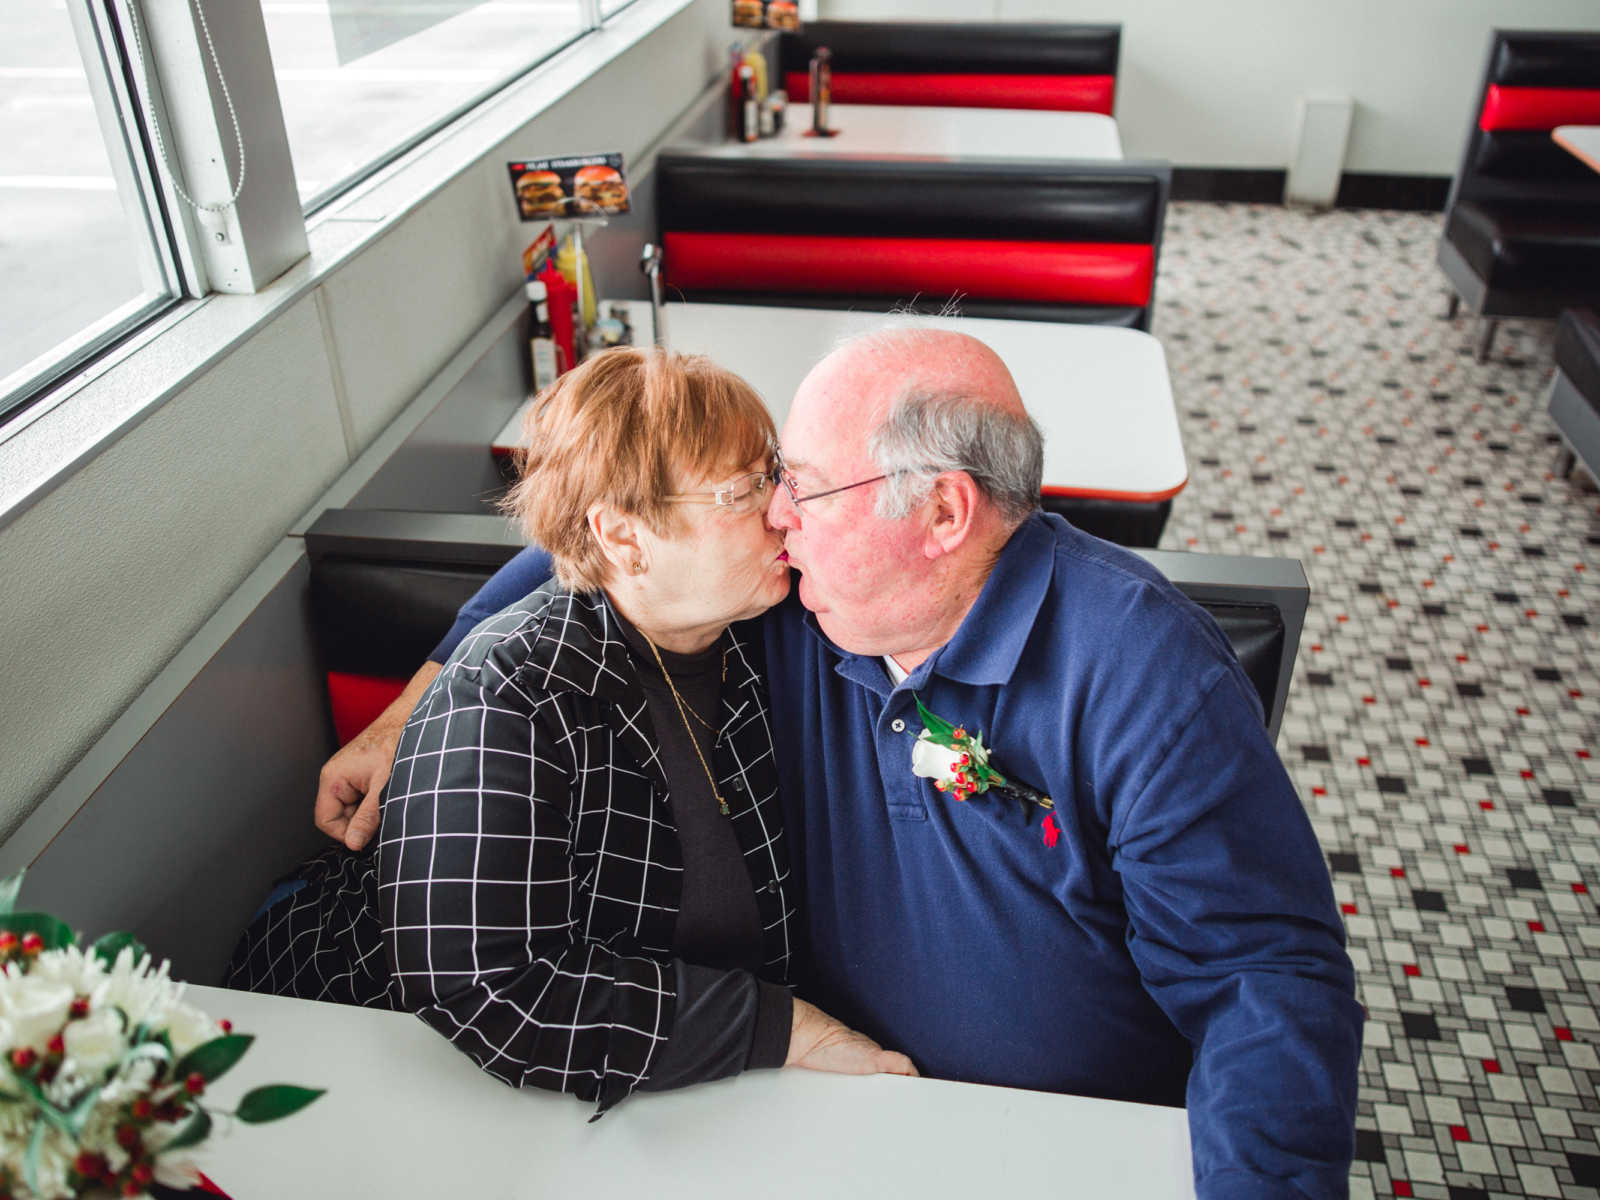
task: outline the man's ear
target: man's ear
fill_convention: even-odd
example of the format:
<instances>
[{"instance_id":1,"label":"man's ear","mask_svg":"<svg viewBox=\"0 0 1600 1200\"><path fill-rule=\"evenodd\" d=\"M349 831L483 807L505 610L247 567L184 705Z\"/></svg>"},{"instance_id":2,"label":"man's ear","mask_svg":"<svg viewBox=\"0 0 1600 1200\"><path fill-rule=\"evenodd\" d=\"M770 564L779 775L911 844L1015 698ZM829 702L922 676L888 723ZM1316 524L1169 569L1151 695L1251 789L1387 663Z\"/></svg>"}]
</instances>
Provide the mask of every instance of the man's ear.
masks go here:
<instances>
[{"instance_id":1,"label":"man's ear","mask_svg":"<svg viewBox=\"0 0 1600 1200\"><path fill-rule=\"evenodd\" d=\"M978 487L966 471L951 471L940 474L936 479L925 506L928 521L924 547L925 558L933 559L955 552L973 536L981 497Z\"/></svg>"},{"instance_id":2,"label":"man's ear","mask_svg":"<svg viewBox=\"0 0 1600 1200\"><path fill-rule=\"evenodd\" d=\"M635 564L644 563L644 549L640 541L637 517L619 512L604 503L596 503L586 512L586 522L590 533L610 567L614 578L640 573Z\"/></svg>"}]
</instances>

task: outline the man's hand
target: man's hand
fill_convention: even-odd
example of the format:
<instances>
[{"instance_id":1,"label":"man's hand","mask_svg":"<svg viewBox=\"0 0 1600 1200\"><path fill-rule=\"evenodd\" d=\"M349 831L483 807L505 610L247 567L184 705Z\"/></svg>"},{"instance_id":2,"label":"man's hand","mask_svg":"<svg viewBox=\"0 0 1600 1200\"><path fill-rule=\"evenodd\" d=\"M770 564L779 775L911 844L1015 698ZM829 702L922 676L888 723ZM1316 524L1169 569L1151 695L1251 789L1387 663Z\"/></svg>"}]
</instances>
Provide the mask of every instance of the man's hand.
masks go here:
<instances>
[{"instance_id":1,"label":"man's hand","mask_svg":"<svg viewBox=\"0 0 1600 1200\"><path fill-rule=\"evenodd\" d=\"M861 1074L884 1073L911 1076L920 1074L905 1054L886 1050L864 1035L849 1028L805 1001L795 999L789 1049L785 1065L844 1074Z\"/></svg>"},{"instance_id":2,"label":"man's hand","mask_svg":"<svg viewBox=\"0 0 1600 1200\"><path fill-rule=\"evenodd\" d=\"M379 825L379 792L388 779L399 738L419 698L441 669L441 663L425 662L400 694L372 723L328 760L321 769L314 811L315 826L332 838L341 841L352 851L359 851L369 842Z\"/></svg>"}]
</instances>

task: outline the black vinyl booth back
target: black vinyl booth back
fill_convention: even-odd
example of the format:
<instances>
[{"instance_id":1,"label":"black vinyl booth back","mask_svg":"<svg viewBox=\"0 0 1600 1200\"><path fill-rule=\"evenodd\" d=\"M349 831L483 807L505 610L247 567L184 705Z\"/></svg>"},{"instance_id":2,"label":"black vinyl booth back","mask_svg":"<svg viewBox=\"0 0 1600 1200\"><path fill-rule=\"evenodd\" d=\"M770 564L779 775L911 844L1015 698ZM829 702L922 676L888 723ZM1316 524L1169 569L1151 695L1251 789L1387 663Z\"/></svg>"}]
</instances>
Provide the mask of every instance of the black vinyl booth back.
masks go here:
<instances>
[{"instance_id":1,"label":"black vinyl booth back","mask_svg":"<svg viewBox=\"0 0 1600 1200\"><path fill-rule=\"evenodd\" d=\"M305 534L310 559L315 633L328 669L392 678L398 684L409 677L452 625L457 609L499 565L515 555L522 544L507 522L485 517L338 509L326 511ZM1243 579L1232 585L1214 569L1185 579L1186 567L1283 562L1279 560L1228 559L1171 552L1151 552L1146 556L1217 621L1258 692L1269 728L1276 733L1306 603L1302 574L1300 587L1262 589Z\"/></svg>"}]
</instances>

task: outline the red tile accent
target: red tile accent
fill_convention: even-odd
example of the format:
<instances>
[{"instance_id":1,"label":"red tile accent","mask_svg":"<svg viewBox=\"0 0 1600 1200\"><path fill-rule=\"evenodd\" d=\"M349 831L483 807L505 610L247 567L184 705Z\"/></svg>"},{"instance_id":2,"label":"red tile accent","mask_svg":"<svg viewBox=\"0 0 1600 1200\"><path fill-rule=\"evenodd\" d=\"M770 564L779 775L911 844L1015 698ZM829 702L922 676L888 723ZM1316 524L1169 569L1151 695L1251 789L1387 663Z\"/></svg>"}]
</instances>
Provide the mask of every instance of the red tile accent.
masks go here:
<instances>
[{"instance_id":1,"label":"red tile accent","mask_svg":"<svg viewBox=\"0 0 1600 1200\"><path fill-rule=\"evenodd\" d=\"M1322 643L1314 643L1311 647L1312 651L1316 653L1322 652L1324 648Z\"/></svg>"},{"instance_id":2,"label":"red tile accent","mask_svg":"<svg viewBox=\"0 0 1600 1200\"><path fill-rule=\"evenodd\" d=\"M1576 755L1578 758L1586 760L1590 758L1590 752L1586 749L1580 749L1576 751Z\"/></svg>"},{"instance_id":3,"label":"red tile accent","mask_svg":"<svg viewBox=\"0 0 1600 1200\"><path fill-rule=\"evenodd\" d=\"M1480 624L1476 626L1476 631L1480 633L1487 633L1490 627L1486 624Z\"/></svg>"},{"instance_id":4,"label":"red tile accent","mask_svg":"<svg viewBox=\"0 0 1600 1200\"><path fill-rule=\"evenodd\" d=\"M1455 844L1453 848L1458 855L1465 855L1471 853L1467 844Z\"/></svg>"},{"instance_id":5,"label":"red tile accent","mask_svg":"<svg viewBox=\"0 0 1600 1200\"><path fill-rule=\"evenodd\" d=\"M1414 1194L1411 1186L1408 1181L1402 1180L1394 1180L1394 1195L1397 1197L1412 1197Z\"/></svg>"},{"instance_id":6,"label":"red tile accent","mask_svg":"<svg viewBox=\"0 0 1600 1200\"><path fill-rule=\"evenodd\" d=\"M1363 697L1363 702L1370 705L1378 703L1376 697L1371 695L1367 695Z\"/></svg>"},{"instance_id":7,"label":"red tile accent","mask_svg":"<svg viewBox=\"0 0 1600 1200\"><path fill-rule=\"evenodd\" d=\"M1530 779L1534 778L1534 771L1527 769L1523 769L1520 773L1522 779Z\"/></svg>"},{"instance_id":8,"label":"red tile accent","mask_svg":"<svg viewBox=\"0 0 1600 1200\"><path fill-rule=\"evenodd\" d=\"M1347 915L1354 915L1358 913L1358 906L1352 902L1345 902L1340 904L1340 912Z\"/></svg>"},{"instance_id":9,"label":"red tile accent","mask_svg":"<svg viewBox=\"0 0 1600 1200\"><path fill-rule=\"evenodd\" d=\"M1431 687L1431 679L1426 677L1418 678L1418 687Z\"/></svg>"},{"instance_id":10,"label":"red tile accent","mask_svg":"<svg viewBox=\"0 0 1600 1200\"><path fill-rule=\"evenodd\" d=\"M1521 716L1526 716L1530 715L1530 709L1524 706L1518 706L1516 712Z\"/></svg>"},{"instance_id":11,"label":"red tile accent","mask_svg":"<svg viewBox=\"0 0 1600 1200\"><path fill-rule=\"evenodd\" d=\"M1346 623L1349 619L1347 614L1338 614L1335 619L1337 623Z\"/></svg>"},{"instance_id":12,"label":"red tile accent","mask_svg":"<svg viewBox=\"0 0 1600 1200\"><path fill-rule=\"evenodd\" d=\"M1487 811L1492 811L1495 806L1492 800L1480 800L1479 805L1480 809Z\"/></svg>"},{"instance_id":13,"label":"red tile accent","mask_svg":"<svg viewBox=\"0 0 1600 1200\"><path fill-rule=\"evenodd\" d=\"M1573 892L1580 894L1587 894L1588 889L1585 883L1579 882L1574 882L1571 886Z\"/></svg>"},{"instance_id":14,"label":"red tile accent","mask_svg":"<svg viewBox=\"0 0 1600 1200\"><path fill-rule=\"evenodd\" d=\"M1529 609L1525 611L1525 616L1530 619L1537 618L1538 614L1537 610Z\"/></svg>"},{"instance_id":15,"label":"red tile accent","mask_svg":"<svg viewBox=\"0 0 1600 1200\"><path fill-rule=\"evenodd\" d=\"M1450 1125L1450 1132L1453 1140L1460 1142L1471 1142L1470 1134L1467 1128L1461 1125Z\"/></svg>"},{"instance_id":16,"label":"red tile accent","mask_svg":"<svg viewBox=\"0 0 1600 1200\"><path fill-rule=\"evenodd\" d=\"M1405 974L1410 977L1417 977L1421 975L1420 967L1416 964L1405 964L1403 968Z\"/></svg>"},{"instance_id":17,"label":"red tile accent","mask_svg":"<svg viewBox=\"0 0 1600 1200\"><path fill-rule=\"evenodd\" d=\"M1372 765L1369 757L1365 756L1356 758L1357 764L1364 767Z\"/></svg>"},{"instance_id":18,"label":"red tile accent","mask_svg":"<svg viewBox=\"0 0 1600 1200\"><path fill-rule=\"evenodd\" d=\"M1496 1059L1482 1059L1481 1063L1483 1070L1488 1074L1497 1074L1501 1073L1501 1067Z\"/></svg>"},{"instance_id":19,"label":"red tile accent","mask_svg":"<svg viewBox=\"0 0 1600 1200\"><path fill-rule=\"evenodd\" d=\"M1402 878L1405 876L1406 872L1404 867L1390 867L1390 875L1397 878Z\"/></svg>"},{"instance_id":20,"label":"red tile accent","mask_svg":"<svg viewBox=\"0 0 1600 1200\"><path fill-rule=\"evenodd\" d=\"M1553 1032L1558 1041L1573 1041L1573 1036L1572 1032L1569 1027L1560 1026L1555 1026Z\"/></svg>"},{"instance_id":21,"label":"red tile accent","mask_svg":"<svg viewBox=\"0 0 1600 1200\"><path fill-rule=\"evenodd\" d=\"M1530 932L1537 933L1542 933L1546 931L1542 921L1535 920L1531 920L1527 922Z\"/></svg>"},{"instance_id":22,"label":"red tile accent","mask_svg":"<svg viewBox=\"0 0 1600 1200\"><path fill-rule=\"evenodd\" d=\"M1414 740L1419 747L1428 747L1430 744L1430 740L1425 737L1419 737Z\"/></svg>"},{"instance_id":23,"label":"red tile accent","mask_svg":"<svg viewBox=\"0 0 1600 1200\"><path fill-rule=\"evenodd\" d=\"M1569 689L1569 697L1574 698L1582 698L1583 692L1579 689Z\"/></svg>"},{"instance_id":24,"label":"red tile accent","mask_svg":"<svg viewBox=\"0 0 1600 1200\"><path fill-rule=\"evenodd\" d=\"M1328 793L1325 787L1318 785L1314 785L1312 789L1313 796L1324 796Z\"/></svg>"},{"instance_id":25,"label":"red tile accent","mask_svg":"<svg viewBox=\"0 0 1600 1200\"><path fill-rule=\"evenodd\" d=\"M1455 656L1458 663L1465 663L1469 661L1469 656L1463 653L1459 653Z\"/></svg>"}]
</instances>

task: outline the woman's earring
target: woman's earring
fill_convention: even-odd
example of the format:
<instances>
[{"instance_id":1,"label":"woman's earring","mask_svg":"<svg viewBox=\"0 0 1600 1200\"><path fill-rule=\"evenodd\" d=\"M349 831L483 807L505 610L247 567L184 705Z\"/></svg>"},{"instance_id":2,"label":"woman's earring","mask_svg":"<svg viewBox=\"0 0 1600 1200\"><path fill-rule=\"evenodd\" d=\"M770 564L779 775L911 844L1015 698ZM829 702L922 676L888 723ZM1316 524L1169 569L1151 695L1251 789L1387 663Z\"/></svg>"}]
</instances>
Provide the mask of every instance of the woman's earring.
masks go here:
<instances>
[{"instance_id":1,"label":"woman's earring","mask_svg":"<svg viewBox=\"0 0 1600 1200\"><path fill-rule=\"evenodd\" d=\"M632 561L632 572L635 574L643 574L646 569L644 562L638 558Z\"/></svg>"}]
</instances>

